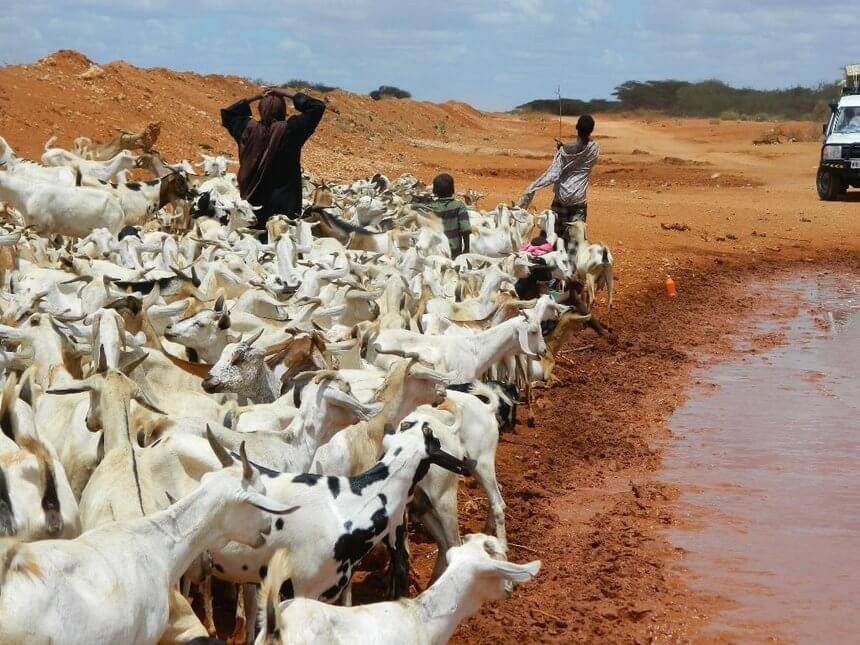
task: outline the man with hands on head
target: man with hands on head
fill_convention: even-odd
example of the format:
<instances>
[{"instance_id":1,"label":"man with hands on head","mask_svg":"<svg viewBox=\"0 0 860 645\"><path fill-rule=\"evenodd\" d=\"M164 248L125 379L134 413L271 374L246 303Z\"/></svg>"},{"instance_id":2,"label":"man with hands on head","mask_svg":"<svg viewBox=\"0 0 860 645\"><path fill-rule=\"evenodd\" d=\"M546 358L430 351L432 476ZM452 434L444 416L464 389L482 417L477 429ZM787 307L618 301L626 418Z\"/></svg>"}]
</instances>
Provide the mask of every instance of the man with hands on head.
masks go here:
<instances>
[{"instance_id":1,"label":"man with hands on head","mask_svg":"<svg viewBox=\"0 0 860 645\"><path fill-rule=\"evenodd\" d=\"M267 88L264 92L241 100L221 110L222 125L227 129L238 144L240 165L238 180L241 196L257 208L257 228L264 229L267 221L273 214L283 214L293 218L301 214L302 199L301 150L320 122L326 109L325 103L306 94L281 88ZM298 113L287 118L286 99L291 99ZM259 121L252 117L251 104L259 101Z\"/></svg>"}]
</instances>

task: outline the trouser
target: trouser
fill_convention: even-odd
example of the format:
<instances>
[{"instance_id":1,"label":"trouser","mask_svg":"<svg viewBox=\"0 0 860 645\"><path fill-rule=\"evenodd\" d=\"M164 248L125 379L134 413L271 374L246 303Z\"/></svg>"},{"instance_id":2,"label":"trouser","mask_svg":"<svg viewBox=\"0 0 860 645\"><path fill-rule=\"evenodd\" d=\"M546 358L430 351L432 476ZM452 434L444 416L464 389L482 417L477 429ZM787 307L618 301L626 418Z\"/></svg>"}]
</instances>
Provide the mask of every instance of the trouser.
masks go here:
<instances>
[{"instance_id":1,"label":"trouser","mask_svg":"<svg viewBox=\"0 0 860 645\"><path fill-rule=\"evenodd\" d=\"M291 185L283 186L272 191L269 197L259 210L256 211L257 224L256 229L265 230L267 221L274 215L283 215L292 220L302 215L301 182L298 187Z\"/></svg>"},{"instance_id":2,"label":"trouser","mask_svg":"<svg viewBox=\"0 0 860 645\"><path fill-rule=\"evenodd\" d=\"M587 222L587 204L568 206L563 205L559 202L553 201L550 209L556 214L555 229L555 233L565 241L565 249L569 247L570 234L569 233L569 224L575 221Z\"/></svg>"},{"instance_id":3,"label":"trouser","mask_svg":"<svg viewBox=\"0 0 860 645\"><path fill-rule=\"evenodd\" d=\"M273 214L272 208L268 205L263 204L255 212L256 220L256 224L253 228L260 230L265 230L267 221Z\"/></svg>"}]
</instances>

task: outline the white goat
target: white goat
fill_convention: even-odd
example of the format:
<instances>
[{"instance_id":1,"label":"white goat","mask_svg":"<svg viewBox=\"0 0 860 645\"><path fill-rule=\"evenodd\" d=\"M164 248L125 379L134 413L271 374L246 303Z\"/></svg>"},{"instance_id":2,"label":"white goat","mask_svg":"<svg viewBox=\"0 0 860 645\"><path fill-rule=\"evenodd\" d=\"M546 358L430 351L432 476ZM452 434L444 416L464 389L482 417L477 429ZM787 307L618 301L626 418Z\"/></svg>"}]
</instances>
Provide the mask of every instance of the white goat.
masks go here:
<instances>
[{"instance_id":1,"label":"white goat","mask_svg":"<svg viewBox=\"0 0 860 645\"><path fill-rule=\"evenodd\" d=\"M244 465L235 465L204 476L197 490L168 509L146 517L103 525L73 540L46 540L30 544L6 541L0 544L0 621L5 642L61 642L69 644L116 643L155 645L162 637L168 624L170 594L189 565L206 549L226 539L253 546L262 544L273 523L268 514L285 515L299 509L267 499L256 475L245 460Z\"/></svg>"},{"instance_id":2,"label":"white goat","mask_svg":"<svg viewBox=\"0 0 860 645\"><path fill-rule=\"evenodd\" d=\"M586 224L580 220L569 223L571 242L571 248L567 249L574 269L575 275L584 285L586 303L590 308L595 298L595 291L605 287L607 291L608 312L611 316L613 289L613 260L611 252L605 244L590 244L586 238Z\"/></svg>"},{"instance_id":3,"label":"white goat","mask_svg":"<svg viewBox=\"0 0 860 645\"><path fill-rule=\"evenodd\" d=\"M83 174L99 181L106 182L117 181L125 184L128 170L136 166L137 157L128 150L123 150L107 161L94 161L84 159L62 148L46 148L41 160L45 166L64 166L78 169Z\"/></svg>"},{"instance_id":4,"label":"white goat","mask_svg":"<svg viewBox=\"0 0 860 645\"><path fill-rule=\"evenodd\" d=\"M84 237L96 228L104 227L116 234L123 225L124 213L121 203L116 197L97 188L65 186L31 180L23 176L0 172L0 202L5 201L10 203L20 212L28 226L32 226L37 230L51 235L62 234L77 237Z\"/></svg>"},{"instance_id":5,"label":"white goat","mask_svg":"<svg viewBox=\"0 0 860 645\"><path fill-rule=\"evenodd\" d=\"M406 330L392 329L380 331L375 343L384 352L399 350L418 354L421 359L440 371L455 372L458 382L469 382L481 378L487 369L507 356L523 353L529 356L540 356L546 351L539 324L521 316L517 316L485 331L467 335L427 336ZM393 360L389 355L382 353L371 359L378 367L387 368Z\"/></svg>"},{"instance_id":6,"label":"white goat","mask_svg":"<svg viewBox=\"0 0 860 645\"><path fill-rule=\"evenodd\" d=\"M371 604L358 607L337 607L306 598L288 599L279 604L279 592L291 573L291 556L282 550L275 554L269 566L269 572L261 593L261 630L255 645L335 645L353 640L357 633L369 641L402 645L440 645L447 643L460 623L477 612L484 602L502 599L510 595L514 583L521 584L534 578L540 570L541 561L534 561L524 565L507 562L504 549L495 538L480 534L466 536L463 544L449 549L446 555L449 566L443 575L429 588L413 599Z\"/></svg>"},{"instance_id":7,"label":"white goat","mask_svg":"<svg viewBox=\"0 0 860 645\"><path fill-rule=\"evenodd\" d=\"M265 577L267 563L277 548L289 548L291 589L295 595L335 601L349 582L355 566L375 545L385 540L393 559L392 594L397 597L405 595L408 558L405 544L404 513L415 484L433 464L464 475L471 471L474 463L455 458L442 450L429 428L413 427L385 438L385 455L372 468L355 477L338 477L308 474L262 473L267 493L272 499L287 500L302 507L294 523L275 522L275 529L261 548L252 549L232 544L212 554L216 575L236 582L259 582ZM315 536L313 540L306 539L309 533Z\"/></svg>"}]
</instances>

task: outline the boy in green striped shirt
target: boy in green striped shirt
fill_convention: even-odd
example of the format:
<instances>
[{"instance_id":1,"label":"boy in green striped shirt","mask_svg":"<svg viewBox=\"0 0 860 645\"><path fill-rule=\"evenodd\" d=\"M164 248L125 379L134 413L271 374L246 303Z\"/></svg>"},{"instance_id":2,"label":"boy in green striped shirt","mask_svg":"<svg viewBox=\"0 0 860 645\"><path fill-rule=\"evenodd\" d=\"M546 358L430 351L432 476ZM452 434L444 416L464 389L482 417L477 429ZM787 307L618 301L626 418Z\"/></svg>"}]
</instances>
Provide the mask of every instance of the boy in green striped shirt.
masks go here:
<instances>
[{"instance_id":1,"label":"boy in green striped shirt","mask_svg":"<svg viewBox=\"0 0 860 645\"><path fill-rule=\"evenodd\" d=\"M433 211L442 219L444 233L448 241L452 258L455 258L462 253L469 253L471 227L467 209L463 202L453 198L454 192L454 181L450 174L444 173L436 176L433 181L433 192L436 199L430 205Z\"/></svg>"}]
</instances>

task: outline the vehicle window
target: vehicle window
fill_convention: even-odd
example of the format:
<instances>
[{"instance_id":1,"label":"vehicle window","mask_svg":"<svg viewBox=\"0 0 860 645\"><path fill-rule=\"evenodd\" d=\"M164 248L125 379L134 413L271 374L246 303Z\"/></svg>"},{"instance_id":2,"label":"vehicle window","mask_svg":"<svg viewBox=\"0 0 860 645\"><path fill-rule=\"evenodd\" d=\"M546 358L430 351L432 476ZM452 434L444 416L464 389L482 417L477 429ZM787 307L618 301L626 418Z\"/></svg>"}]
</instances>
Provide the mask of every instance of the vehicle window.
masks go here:
<instances>
[{"instance_id":1,"label":"vehicle window","mask_svg":"<svg viewBox=\"0 0 860 645\"><path fill-rule=\"evenodd\" d=\"M860 107L846 107L839 110L836 117L833 133L840 134L860 134Z\"/></svg>"}]
</instances>

